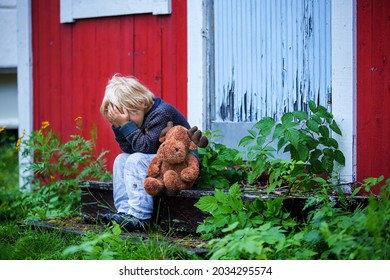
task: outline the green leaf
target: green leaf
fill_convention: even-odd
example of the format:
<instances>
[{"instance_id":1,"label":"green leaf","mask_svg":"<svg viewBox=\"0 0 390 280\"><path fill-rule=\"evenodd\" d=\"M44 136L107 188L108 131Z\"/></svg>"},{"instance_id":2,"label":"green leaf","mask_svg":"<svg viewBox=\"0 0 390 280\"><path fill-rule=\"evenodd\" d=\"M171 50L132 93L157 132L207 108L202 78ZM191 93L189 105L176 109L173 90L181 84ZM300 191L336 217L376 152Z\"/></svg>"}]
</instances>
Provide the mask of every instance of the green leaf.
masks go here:
<instances>
[{"instance_id":1,"label":"green leaf","mask_svg":"<svg viewBox=\"0 0 390 280\"><path fill-rule=\"evenodd\" d=\"M217 203L217 199L213 196L204 196L200 198L198 202L193 205L197 207L197 208L204 212L207 212L212 214L218 207Z\"/></svg>"},{"instance_id":2,"label":"green leaf","mask_svg":"<svg viewBox=\"0 0 390 280\"><path fill-rule=\"evenodd\" d=\"M325 170L331 173L333 170L334 164L332 158L330 158L327 156L325 154L321 160L322 165Z\"/></svg>"},{"instance_id":3,"label":"green leaf","mask_svg":"<svg viewBox=\"0 0 390 280\"><path fill-rule=\"evenodd\" d=\"M296 111L292 112L293 116L299 120L306 120L308 117L307 113L303 111Z\"/></svg>"},{"instance_id":4,"label":"green leaf","mask_svg":"<svg viewBox=\"0 0 390 280\"><path fill-rule=\"evenodd\" d=\"M239 146L245 147L252 143L253 142L255 138L252 136L248 136L250 135L243 137L239 142Z\"/></svg>"},{"instance_id":5,"label":"green leaf","mask_svg":"<svg viewBox=\"0 0 390 280\"><path fill-rule=\"evenodd\" d=\"M345 164L345 157L343 153L341 152L343 151L337 150L335 152L334 150L334 155L335 161L344 166Z\"/></svg>"},{"instance_id":6,"label":"green leaf","mask_svg":"<svg viewBox=\"0 0 390 280\"><path fill-rule=\"evenodd\" d=\"M236 229L239 223L238 221L237 221L229 225L228 226L228 227L221 230L222 232L227 233L225 232L230 232Z\"/></svg>"},{"instance_id":7,"label":"green leaf","mask_svg":"<svg viewBox=\"0 0 390 280\"><path fill-rule=\"evenodd\" d=\"M259 129L261 134L264 136L266 136L270 134L275 124L275 120L273 118L269 117L264 117L255 124L255 127Z\"/></svg>"},{"instance_id":8,"label":"green leaf","mask_svg":"<svg viewBox=\"0 0 390 280\"><path fill-rule=\"evenodd\" d=\"M285 138L283 137L279 139L277 146L277 151L280 151L282 148L286 143Z\"/></svg>"},{"instance_id":9,"label":"green leaf","mask_svg":"<svg viewBox=\"0 0 390 280\"><path fill-rule=\"evenodd\" d=\"M329 130L325 125L321 125L319 128L320 134L326 139L330 138L329 137Z\"/></svg>"},{"instance_id":10,"label":"green leaf","mask_svg":"<svg viewBox=\"0 0 390 280\"><path fill-rule=\"evenodd\" d=\"M300 134L298 130L293 128L291 128L286 131L285 136L286 140L291 142L291 143L297 150L298 146L299 138Z\"/></svg>"},{"instance_id":11,"label":"green leaf","mask_svg":"<svg viewBox=\"0 0 390 280\"><path fill-rule=\"evenodd\" d=\"M230 196L228 199L228 204L234 211L239 212L241 211L243 207L243 203L241 199L234 198Z\"/></svg>"},{"instance_id":12,"label":"green leaf","mask_svg":"<svg viewBox=\"0 0 390 280\"><path fill-rule=\"evenodd\" d=\"M215 199L216 197L217 202L224 203L222 204L227 203L228 199L228 195L223 191L218 189L216 189L214 193Z\"/></svg>"},{"instance_id":13,"label":"green leaf","mask_svg":"<svg viewBox=\"0 0 390 280\"><path fill-rule=\"evenodd\" d=\"M282 117L281 120L283 124L290 123L293 121L294 116L291 112L287 112L289 113L285 113Z\"/></svg>"},{"instance_id":14,"label":"green leaf","mask_svg":"<svg viewBox=\"0 0 390 280\"><path fill-rule=\"evenodd\" d=\"M320 105L317 108L317 110L316 115L322 118L326 118L327 119L332 117L332 115L328 112L326 108Z\"/></svg>"},{"instance_id":15,"label":"green leaf","mask_svg":"<svg viewBox=\"0 0 390 280\"><path fill-rule=\"evenodd\" d=\"M358 188L355 188L353 192L351 194L352 197L357 195L361 190L363 188L359 187L356 187Z\"/></svg>"},{"instance_id":16,"label":"green leaf","mask_svg":"<svg viewBox=\"0 0 390 280\"><path fill-rule=\"evenodd\" d=\"M258 137L256 143L257 141L257 146L262 147L264 145L266 138L264 137Z\"/></svg>"},{"instance_id":17,"label":"green leaf","mask_svg":"<svg viewBox=\"0 0 390 280\"><path fill-rule=\"evenodd\" d=\"M303 161L304 162L306 162L308 158L309 154L309 150L308 149L306 146L299 143L298 146L298 147L297 151L299 155L299 159Z\"/></svg>"},{"instance_id":18,"label":"green leaf","mask_svg":"<svg viewBox=\"0 0 390 280\"><path fill-rule=\"evenodd\" d=\"M236 183L232 185L229 189L229 195L233 196L233 197L237 198L241 196L241 191L240 187L238 183Z\"/></svg>"},{"instance_id":19,"label":"green leaf","mask_svg":"<svg viewBox=\"0 0 390 280\"><path fill-rule=\"evenodd\" d=\"M329 138L328 141L331 146L336 149L338 149L339 145L337 141L333 138Z\"/></svg>"},{"instance_id":20,"label":"green leaf","mask_svg":"<svg viewBox=\"0 0 390 280\"><path fill-rule=\"evenodd\" d=\"M316 103L314 101L310 100L309 100L308 104L310 109L313 113L316 113L317 109Z\"/></svg>"},{"instance_id":21,"label":"green leaf","mask_svg":"<svg viewBox=\"0 0 390 280\"><path fill-rule=\"evenodd\" d=\"M312 178L312 180L321 184L326 184L327 182L324 178L320 177L316 177Z\"/></svg>"},{"instance_id":22,"label":"green leaf","mask_svg":"<svg viewBox=\"0 0 390 280\"><path fill-rule=\"evenodd\" d=\"M335 120L333 120L330 125L329 124L330 129L336 133L341 136L342 134L341 130L340 129Z\"/></svg>"},{"instance_id":23,"label":"green leaf","mask_svg":"<svg viewBox=\"0 0 390 280\"><path fill-rule=\"evenodd\" d=\"M257 135L256 131L255 131L251 129L249 129L248 132L254 139Z\"/></svg>"},{"instance_id":24,"label":"green leaf","mask_svg":"<svg viewBox=\"0 0 390 280\"><path fill-rule=\"evenodd\" d=\"M319 123L311 119L310 119L306 121L306 125L310 130L314 132L319 133Z\"/></svg>"},{"instance_id":25,"label":"green leaf","mask_svg":"<svg viewBox=\"0 0 390 280\"><path fill-rule=\"evenodd\" d=\"M317 148L319 144L319 141L316 139L309 137L305 137L304 142L305 140L306 146L307 146L309 150L313 150Z\"/></svg>"},{"instance_id":26,"label":"green leaf","mask_svg":"<svg viewBox=\"0 0 390 280\"><path fill-rule=\"evenodd\" d=\"M282 135L283 131L283 125L279 123L279 124L276 125L273 135L272 140L276 140L275 139L280 137Z\"/></svg>"},{"instance_id":27,"label":"green leaf","mask_svg":"<svg viewBox=\"0 0 390 280\"><path fill-rule=\"evenodd\" d=\"M322 121L320 117L316 115L311 115L311 119L318 123L318 124L322 124Z\"/></svg>"},{"instance_id":28,"label":"green leaf","mask_svg":"<svg viewBox=\"0 0 390 280\"><path fill-rule=\"evenodd\" d=\"M225 215L219 215L214 217L212 225L216 228L224 227L224 226L228 224L229 220L229 216Z\"/></svg>"},{"instance_id":29,"label":"green leaf","mask_svg":"<svg viewBox=\"0 0 390 280\"><path fill-rule=\"evenodd\" d=\"M226 162L219 159L218 159L214 161L210 164L210 168L211 167L215 169L220 171L225 170L228 165Z\"/></svg>"}]
</instances>

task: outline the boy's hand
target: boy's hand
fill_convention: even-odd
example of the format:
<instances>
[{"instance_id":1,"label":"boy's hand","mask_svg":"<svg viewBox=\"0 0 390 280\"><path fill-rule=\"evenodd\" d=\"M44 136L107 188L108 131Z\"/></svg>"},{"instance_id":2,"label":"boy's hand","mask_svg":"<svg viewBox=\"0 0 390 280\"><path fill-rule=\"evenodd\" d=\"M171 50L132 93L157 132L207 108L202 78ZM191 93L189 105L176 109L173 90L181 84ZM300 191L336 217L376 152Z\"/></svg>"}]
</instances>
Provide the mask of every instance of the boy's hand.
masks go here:
<instances>
[{"instance_id":1,"label":"boy's hand","mask_svg":"<svg viewBox=\"0 0 390 280\"><path fill-rule=\"evenodd\" d=\"M116 127L120 127L124 125L128 122L129 122L130 118L129 112L127 110L123 110L123 112L120 111L117 107L110 103L107 109L108 109L106 116L108 121L114 126Z\"/></svg>"}]
</instances>

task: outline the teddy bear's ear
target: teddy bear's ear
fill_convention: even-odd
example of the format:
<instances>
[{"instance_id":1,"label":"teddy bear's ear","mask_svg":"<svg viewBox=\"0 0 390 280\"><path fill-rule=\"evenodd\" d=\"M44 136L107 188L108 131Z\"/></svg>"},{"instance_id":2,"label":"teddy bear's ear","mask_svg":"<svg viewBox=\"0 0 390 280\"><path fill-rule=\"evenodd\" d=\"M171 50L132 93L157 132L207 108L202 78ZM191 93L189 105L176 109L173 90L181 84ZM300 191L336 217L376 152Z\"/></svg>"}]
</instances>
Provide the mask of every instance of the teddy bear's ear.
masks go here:
<instances>
[{"instance_id":1,"label":"teddy bear's ear","mask_svg":"<svg viewBox=\"0 0 390 280\"><path fill-rule=\"evenodd\" d=\"M168 125L162 130L160 134L159 139L160 142L164 142L165 141L165 137L168 131L174 126L172 121L170 121L166 124Z\"/></svg>"},{"instance_id":2,"label":"teddy bear's ear","mask_svg":"<svg viewBox=\"0 0 390 280\"><path fill-rule=\"evenodd\" d=\"M203 136L202 137L202 132L195 126L188 130L189 137L195 145L194 145L196 150L196 146L201 148L205 148L208 144L208 140L207 137Z\"/></svg>"}]
</instances>

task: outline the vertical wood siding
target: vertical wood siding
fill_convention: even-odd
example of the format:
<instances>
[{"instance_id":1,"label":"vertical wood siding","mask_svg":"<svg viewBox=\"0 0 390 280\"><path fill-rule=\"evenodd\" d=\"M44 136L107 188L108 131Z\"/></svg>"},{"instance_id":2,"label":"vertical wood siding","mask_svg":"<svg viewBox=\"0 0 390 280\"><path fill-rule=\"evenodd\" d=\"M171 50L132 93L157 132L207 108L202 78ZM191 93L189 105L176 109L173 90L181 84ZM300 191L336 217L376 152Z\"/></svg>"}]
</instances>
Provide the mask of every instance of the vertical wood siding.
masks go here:
<instances>
[{"instance_id":1,"label":"vertical wood siding","mask_svg":"<svg viewBox=\"0 0 390 280\"><path fill-rule=\"evenodd\" d=\"M390 57L390 1L384 0L358 0L357 3L357 175L359 182L368 177L376 177L383 175L388 179L390 176L390 67L389 63Z\"/></svg>"},{"instance_id":2,"label":"vertical wood siding","mask_svg":"<svg viewBox=\"0 0 390 280\"><path fill-rule=\"evenodd\" d=\"M60 24L59 14L60 14L59 0L32 0L33 59L34 129L39 129L42 121L49 121L54 130L63 136L64 140L76 132L74 119L79 116L83 118L85 138L89 138L89 131L95 124L97 128L97 150L110 150L108 165L111 169L113 160L120 151L113 137L110 125L100 117L99 109L107 81L115 73L135 76L146 85L158 96L177 107L185 116L187 112L187 37L186 0L172 0L172 15L158 16L149 14L79 20L70 24Z\"/></svg>"},{"instance_id":3,"label":"vertical wood siding","mask_svg":"<svg viewBox=\"0 0 390 280\"><path fill-rule=\"evenodd\" d=\"M295 110L306 110L308 101L313 99L316 103L327 106L331 103L331 1L309 0L266 0L262 1L250 0L214 0L215 66L215 104L213 121L254 122L265 116L269 116L278 119L283 113Z\"/></svg>"}]
</instances>

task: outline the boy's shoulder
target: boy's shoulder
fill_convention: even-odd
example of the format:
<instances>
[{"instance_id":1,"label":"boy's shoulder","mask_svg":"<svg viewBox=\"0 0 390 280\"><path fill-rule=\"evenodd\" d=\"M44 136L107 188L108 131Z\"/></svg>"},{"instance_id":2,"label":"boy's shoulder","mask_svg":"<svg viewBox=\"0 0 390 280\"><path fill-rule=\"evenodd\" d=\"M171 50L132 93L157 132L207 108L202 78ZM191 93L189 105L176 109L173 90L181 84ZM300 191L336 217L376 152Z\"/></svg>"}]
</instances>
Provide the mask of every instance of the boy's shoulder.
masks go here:
<instances>
[{"instance_id":1,"label":"boy's shoulder","mask_svg":"<svg viewBox=\"0 0 390 280\"><path fill-rule=\"evenodd\" d=\"M159 98L157 98L155 102L156 104L156 106L153 106L152 111L157 111L161 112L166 111L173 111L177 112L179 110L169 103L165 102L163 99Z\"/></svg>"}]
</instances>

